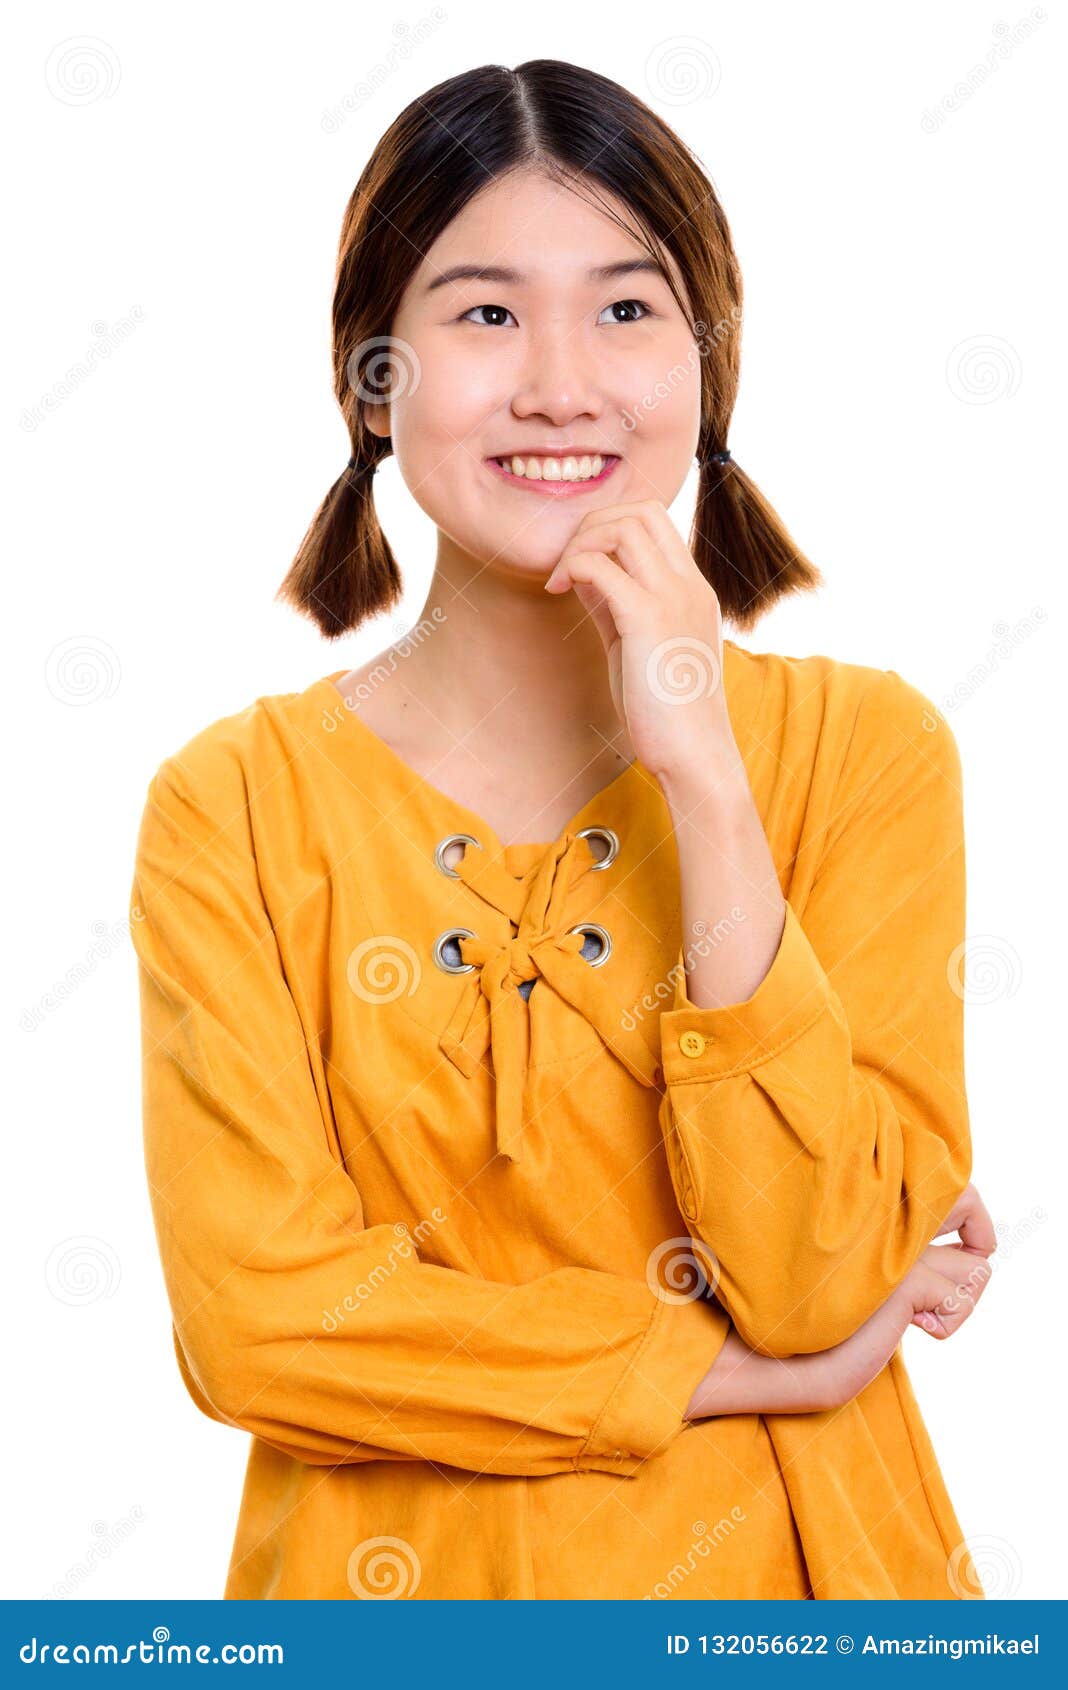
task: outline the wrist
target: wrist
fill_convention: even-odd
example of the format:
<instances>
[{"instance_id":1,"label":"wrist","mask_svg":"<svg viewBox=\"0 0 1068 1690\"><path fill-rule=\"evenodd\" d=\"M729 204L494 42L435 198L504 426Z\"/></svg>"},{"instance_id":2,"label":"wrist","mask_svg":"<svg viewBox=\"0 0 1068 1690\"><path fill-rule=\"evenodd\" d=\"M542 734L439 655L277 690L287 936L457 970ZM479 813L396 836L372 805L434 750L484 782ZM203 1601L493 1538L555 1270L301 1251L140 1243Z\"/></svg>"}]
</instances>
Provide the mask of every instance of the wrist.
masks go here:
<instances>
[{"instance_id":1,"label":"wrist","mask_svg":"<svg viewBox=\"0 0 1068 1690\"><path fill-rule=\"evenodd\" d=\"M744 765L737 754L718 756L705 756L699 764L676 764L655 772L674 822L687 820L699 811L713 812L717 815L745 810L752 801L751 789Z\"/></svg>"}]
</instances>

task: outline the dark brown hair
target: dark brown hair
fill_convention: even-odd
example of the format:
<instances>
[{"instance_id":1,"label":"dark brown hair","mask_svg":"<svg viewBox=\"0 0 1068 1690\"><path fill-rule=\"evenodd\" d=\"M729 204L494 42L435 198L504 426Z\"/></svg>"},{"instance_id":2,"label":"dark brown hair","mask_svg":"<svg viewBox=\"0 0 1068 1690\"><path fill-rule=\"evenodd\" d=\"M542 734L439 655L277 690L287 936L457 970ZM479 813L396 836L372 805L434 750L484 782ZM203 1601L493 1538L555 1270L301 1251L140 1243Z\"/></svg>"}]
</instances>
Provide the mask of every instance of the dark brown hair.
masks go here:
<instances>
[{"instance_id":1,"label":"dark brown hair","mask_svg":"<svg viewBox=\"0 0 1068 1690\"><path fill-rule=\"evenodd\" d=\"M685 144L648 106L612 80L568 62L538 58L513 69L489 64L447 79L413 102L390 124L362 173L344 214L332 311L334 391L348 426L355 464L336 480L316 513L277 596L313 619L327 638L336 638L398 602L401 574L374 512L372 466L391 453L391 445L367 428L363 404L387 396L406 375L388 337L403 294L422 256L470 198L494 179L519 168L537 168L564 185L606 189L628 208L650 252L668 250L677 264L691 303L672 290L693 331L701 358L702 402L698 460L724 449L739 380L742 284L726 218L710 182ZM748 631L779 597L823 584L818 570L801 554L759 488L732 459L702 467L690 546L698 565L716 592L724 618ZM606 214L620 221L613 208L597 200Z\"/></svg>"}]
</instances>

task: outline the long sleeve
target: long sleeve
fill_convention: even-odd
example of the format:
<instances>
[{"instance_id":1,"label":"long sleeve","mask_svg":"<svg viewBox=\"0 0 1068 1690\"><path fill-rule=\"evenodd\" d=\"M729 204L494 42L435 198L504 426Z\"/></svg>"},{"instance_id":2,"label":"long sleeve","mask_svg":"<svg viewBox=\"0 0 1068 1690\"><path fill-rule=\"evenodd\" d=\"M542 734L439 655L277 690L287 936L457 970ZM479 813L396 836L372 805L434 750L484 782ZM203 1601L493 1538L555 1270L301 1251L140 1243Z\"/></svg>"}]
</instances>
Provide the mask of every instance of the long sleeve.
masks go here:
<instances>
[{"instance_id":1,"label":"long sleeve","mask_svg":"<svg viewBox=\"0 0 1068 1690\"><path fill-rule=\"evenodd\" d=\"M245 809L173 758L164 762L150 784L139 833L131 907L141 1004L145 1163L180 1372L198 1408L306 1463L424 1460L490 1473L536 1475L594 1468L629 1477L685 1427L684 1410L723 1342L729 1322L713 1300L669 1301L643 1281L576 1265L518 1284L497 1283L422 1259L410 1229L399 1220L366 1226L361 1197L338 1148L330 1103L285 971L259 880Z\"/></svg>"},{"instance_id":2,"label":"long sleeve","mask_svg":"<svg viewBox=\"0 0 1068 1690\"><path fill-rule=\"evenodd\" d=\"M680 949L673 1002L660 1015L665 1092L659 1116L681 1211L710 1252L709 1275L745 1342L778 1357L828 1348L850 1335L891 1295L932 1240L971 1175L971 1143L964 1074L962 981L966 896L960 758L951 730L923 694L893 671L881 671L859 707L803 911L788 901L784 929L770 971L745 1003L710 1009L691 1004Z\"/></svg>"}]
</instances>

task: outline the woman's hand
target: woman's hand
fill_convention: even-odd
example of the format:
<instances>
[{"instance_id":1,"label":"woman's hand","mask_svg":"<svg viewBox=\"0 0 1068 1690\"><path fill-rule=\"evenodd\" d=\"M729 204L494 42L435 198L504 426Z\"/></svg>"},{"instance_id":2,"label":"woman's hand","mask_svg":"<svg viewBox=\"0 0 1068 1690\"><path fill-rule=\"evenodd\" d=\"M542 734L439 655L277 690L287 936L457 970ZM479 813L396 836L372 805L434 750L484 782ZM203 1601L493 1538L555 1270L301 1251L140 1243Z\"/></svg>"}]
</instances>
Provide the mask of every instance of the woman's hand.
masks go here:
<instances>
[{"instance_id":1,"label":"woman's hand","mask_svg":"<svg viewBox=\"0 0 1068 1690\"><path fill-rule=\"evenodd\" d=\"M909 1324L916 1324L940 1340L955 1333L974 1310L992 1273L987 1257L996 1249L996 1235L991 1218L975 1186L969 1183L935 1237L957 1230L962 1241L959 1246L929 1245L901 1284L855 1333L832 1349L784 1359L769 1357L748 1348L732 1327L714 1364L695 1391L684 1417L691 1419L727 1413L812 1412L841 1406L855 1397L879 1374L892 1356Z\"/></svg>"},{"instance_id":2,"label":"woman's hand","mask_svg":"<svg viewBox=\"0 0 1068 1690\"><path fill-rule=\"evenodd\" d=\"M995 1251L997 1242L995 1229L989 1212L974 1184L969 1182L947 1217L933 1236L937 1238L952 1232L959 1234L961 1250L985 1260ZM913 1313L913 1322L935 1337L945 1338L960 1325L960 1318L953 1319L960 1311L948 1300L946 1305L920 1309Z\"/></svg>"},{"instance_id":3,"label":"woman's hand","mask_svg":"<svg viewBox=\"0 0 1068 1690\"><path fill-rule=\"evenodd\" d=\"M587 511L544 586L547 592L573 590L592 618L604 645L613 700L639 760L657 779L684 776L688 770L741 769L741 760L732 730L721 680L723 667L722 628L719 602L660 500L648 500Z\"/></svg>"},{"instance_id":4,"label":"woman's hand","mask_svg":"<svg viewBox=\"0 0 1068 1690\"><path fill-rule=\"evenodd\" d=\"M853 1399L883 1368L893 1354L909 1324L915 1324L941 1340L953 1334L973 1312L992 1273L986 1257L978 1251L952 1246L927 1246L915 1266L887 1300L855 1333L831 1350L818 1353L827 1366L826 1383L837 1405Z\"/></svg>"}]
</instances>

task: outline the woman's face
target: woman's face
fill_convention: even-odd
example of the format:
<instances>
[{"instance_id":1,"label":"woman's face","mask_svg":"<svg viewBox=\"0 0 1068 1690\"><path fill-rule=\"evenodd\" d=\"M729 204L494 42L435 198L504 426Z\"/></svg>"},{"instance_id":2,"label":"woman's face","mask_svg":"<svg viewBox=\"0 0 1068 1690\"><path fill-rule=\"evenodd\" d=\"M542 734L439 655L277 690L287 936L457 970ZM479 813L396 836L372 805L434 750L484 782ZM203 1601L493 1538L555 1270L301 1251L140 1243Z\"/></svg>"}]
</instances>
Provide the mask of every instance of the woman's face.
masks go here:
<instances>
[{"instance_id":1,"label":"woman's face","mask_svg":"<svg viewBox=\"0 0 1068 1690\"><path fill-rule=\"evenodd\" d=\"M639 241L581 196L530 170L497 179L472 199L433 244L407 287L393 324L387 362L396 378L395 399L368 409L370 427L391 441L405 482L420 505L454 546L496 569L546 577L586 511L652 498L672 504L692 463L700 431L701 361L690 323ZM586 483L566 478L598 465L581 461L601 455L602 471ZM493 272L476 278L449 275L457 265ZM497 466L499 460L523 459L522 476ZM665 258L685 298L675 261Z\"/></svg>"}]
</instances>

